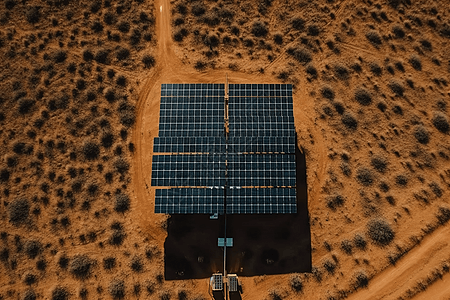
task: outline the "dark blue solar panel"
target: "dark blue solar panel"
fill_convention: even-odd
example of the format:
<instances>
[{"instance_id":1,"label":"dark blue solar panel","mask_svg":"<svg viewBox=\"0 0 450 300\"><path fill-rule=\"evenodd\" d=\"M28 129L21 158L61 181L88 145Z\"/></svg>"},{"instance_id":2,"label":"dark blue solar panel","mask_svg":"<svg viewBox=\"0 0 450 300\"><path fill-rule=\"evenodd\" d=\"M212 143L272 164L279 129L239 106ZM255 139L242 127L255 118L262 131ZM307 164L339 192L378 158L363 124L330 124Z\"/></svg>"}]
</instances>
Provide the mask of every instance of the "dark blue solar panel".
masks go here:
<instances>
[{"instance_id":1,"label":"dark blue solar panel","mask_svg":"<svg viewBox=\"0 0 450 300\"><path fill-rule=\"evenodd\" d=\"M228 137L228 153L250 153L248 152L256 153L295 153L295 137L291 136L278 136L280 137L262 136L264 137L256 136L243 137L237 136L239 137Z\"/></svg>"},{"instance_id":2,"label":"dark blue solar panel","mask_svg":"<svg viewBox=\"0 0 450 300\"><path fill-rule=\"evenodd\" d=\"M223 214L224 210L224 189L198 188L174 188L172 189L157 189L155 193L155 213L176 214L215 214L213 213Z\"/></svg>"},{"instance_id":3,"label":"dark blue solar panel","mask_svg":"<svg viewBox=\"0 0 450 300\"><path fill-rule=\"evenodd\" d=\"M292 86L283 84L229 84L228 125L228 138L225 137L225 84L162 84L161 89L161 102L159 135L154 142L154 153L171 153L175 155L153 155L151 186L182 187L197 187L195 188L175 188L156 191L155 213L223 213L223 188L229 187L227 198L227 213L296 213L295 190L287 187L296 187L295 155L295 130L293 114ZM211 194L206 195L207 191L221 191L221 195Z\"/></svg>"},{"instance_id":4,"label":"dark blue solar panel","mask_svg":"<svg viewBox=\"0 0 450 300\"><path fill-rule=\"evenodd\" d=\"M212 153L210 154L219 153L226 153L226 144L225 137L156 137L154 140L154 146L153 151L156 153Z\"/></svg>"},{"instance_id":5,"label":"dark blue solar panel","mask_svg":"<svg viewBox=\"0 0 450 300\"><path fill-rule=\"evenodd\" d=\"M228 154L227 158L228 174L228 185L231 187L251 186L280 187L294 187L296 183L296 173L295 156L290 154Z\"/></svg>"},{"instance_id":6,"label":"dark blue solar panel","mask_svg":"<svg viewBox=\"0 0 450 300\"><path fill-rule=\"evenodd\" d=\"M226 210L227 214L291 214L297 212L296 201L296 190L292 188L242 188L238 189L227 189L227 193Z\"/></svg>"},{"instance_id":7,"label":"dark blue solar panel","mask_svg":"<svg viewBox=\"0 0 450 300\"><path fill-rule=\"evenodd\" d=\"M184 187L190 186L205 187L221 187L225 186L225 159L224 155L211 155L213 154L204 155L198 154L200 155L157 155L153 156L152 169L152 175L151 186L161 186Z\"/></svg>"}]
</instances>

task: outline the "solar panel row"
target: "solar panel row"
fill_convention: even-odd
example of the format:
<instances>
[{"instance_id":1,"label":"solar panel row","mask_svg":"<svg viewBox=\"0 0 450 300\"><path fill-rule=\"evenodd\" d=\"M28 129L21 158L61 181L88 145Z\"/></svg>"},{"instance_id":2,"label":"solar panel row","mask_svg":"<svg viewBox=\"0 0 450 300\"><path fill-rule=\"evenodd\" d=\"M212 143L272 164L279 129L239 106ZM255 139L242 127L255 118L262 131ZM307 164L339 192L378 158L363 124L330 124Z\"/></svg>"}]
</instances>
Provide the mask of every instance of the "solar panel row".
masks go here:
<instances>
[{"instance_id":1,"label":"solar panel row","mask_svg":"<svg viewBox=\"0 0 450 300\"><path fill-rule=\"evenodd\" d=\"M230 187L251 186L259 187L260 186L275 186L273 187L281 186L285 187L289 186L291 187L295 186L296 181L295 156L286 154L253 154L241 155L229 154L227 158L228 172L228 183Z\"/></svg>"},{"instance_id":2,"label":"solar panel row","mask_svg":"<svg viewBox=\"0 0 450 300\"><path fill-rule=\"evenodd\" d=\"M189 188L177 188L173 189L157 189L155 195L155 213L182 214L212 214L217 213L222 214L224 211L224 189L213 189L197 188L193 189Z\"/></svg>"},{"instance_id":3,"label":"solar panel row","mask_svg":"<svg viewBox=\"0 0 450 300\"><path fill-rule=\"evenodd\" d=\"M246 153L250 152L267 153L295 153L295 136L286 136L276 137L264 136L262 137L258 136L242 137L228 137L228 153Z\"/></svg>"},{"instance_id":4,"label":"solar panel row","mask_svg":"<svg viewBox=\"0 0 450 300\"><path fill-rule=\"evenodd\" d=\"M224 137L178 137L156 137L154 140L154 152L169 153L226 153L226 142Z\"/></svg>"},{"instance_id":5,"label":"solar panel row","mask_svg":"<svg viewBox=\"0 0 450 300\"><path fill-rule=\"evenodd\" d=\"M295 189L289 188L264 188L260 189L256 188L249 189L246 188L242 189L226 189L227 197L226 210L228 214L275 214L296 213L296 193ZM155 195L155 213L182 214L212 214L216 213L223 214L225 203L224 189L196 188L174 188L172 189L157 189Z\"/></svg>"}]
</instances>

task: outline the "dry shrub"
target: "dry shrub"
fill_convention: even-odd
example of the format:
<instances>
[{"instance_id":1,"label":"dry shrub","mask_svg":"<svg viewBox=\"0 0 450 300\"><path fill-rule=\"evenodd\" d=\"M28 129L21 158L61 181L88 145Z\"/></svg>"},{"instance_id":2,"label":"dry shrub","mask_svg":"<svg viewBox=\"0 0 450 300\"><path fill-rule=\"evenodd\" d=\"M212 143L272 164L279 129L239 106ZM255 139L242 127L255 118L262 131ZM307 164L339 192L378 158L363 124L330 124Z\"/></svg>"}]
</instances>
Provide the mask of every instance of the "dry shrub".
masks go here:
<instances>
[{"instance_id":1,"label":"dry shrub","mask_svg":"<svg viewBox=\"0 0 450 300\"><path fill-rule=\"evenodd\" d=\"M382 44L382 40L380 35L378 31L374 30L371 30L367 32L365 36L369 41L370 43L376 47L380 46Z\"/></svg>"},{"instance_id":2,"label":"dry shrub","mask_svg":"<svg viewBox=\"0 0 450 300\"><path fill-rule=\"evenodd\" d=\"M14 199L8 206L9 217L9 221L14 225L16 226L20 225L24 223L28 220L29 215L30 207L28 200L24 199Z\"/></svg>"},{"instance_id":3,"label":"dry shrub","mask_svg":"<svg viewBox=\"0 0 450 300\"><path fill-rule=\"evenodd\" d=\"M253 22L251 30L252 34L257 37L263 37L267 35L268 31L267 25L265 22L258 20L257 20Z\"/></svg>"},{"instance_id":4,"label":"dry shrub","mask_svg":"<svg viewBox=\"0 0 450 300\"><path fill-rule=\"evenodd\" d=\"M381 246L386 246L390 244L393 240L395 236L395 234L390 225L386 220L382 219L373 219L368 222L367 227L367 232L369 237L376 245Z\"/></svg>"},{"instance_id":5,"label":"dry shrub","mask_svg":"<svg viewBox=\"0 0 450 300\"><path fill-rule=\"evenodd\" d=\"M73 259L70 264L69 270L76 278L80 279L84 279L88 278L91 272L91 269L94 263L95 262L86 255L78 255L73 258Z\"/></svg>"},{"instance_id":6,"label":"dry shrub","mask_svg":"<svg viewBox=\"0 0 450 300\"><path fill-rule=\"evenodd\" d=\"M88 160L94 160L98 158L100 153L100 149L98 144L95 142L91 140L86 140L83 145L82 150L84 157Z\"/></svg>"},{"instance_id":7,"label":"dry shrub","mask_svg":"<svg viewBox=\"0 0 450 300\"><path fill-rule=\"evenodd\" d=\"M142 58L142 62L146 68L149 68L154 66L156 62L154 57L153 56L149 54L145 54Z\"/></svg>"},{"instance_id":8,"label":"dry shrub","mask_svg":"<svg viewBox=\"0 0 450 300\"><path fill-rule=\"evenodd\" d=\"M51 300L68 300L70 294L66 287L60 286L56 286L52 291L52 293Z\"/></svg>"},{"instance_id":9,"label":"dry shrub","mask_svg":"<svg viewBox=\"0 0 450 300\"><path fill-rule=\"evenodd\" d=\"M335 195L327 197L326 202L327 200L327 206L333 210L334 210L338 207L340 207L345 203L345 199L342 195L338 194Z\"/></svg>"},{"instance_id":10,"label":"dry shrub","mask_svg":"<svg viewBox=\"0 0 450 300\"><path fill-rule=\"evenodd\" d=\"M412 55L409 60L409 61L411 65L415 70L420 71L422 70L422 66L421 59L416 55Z\"/></svg>"},{"instance_id":11,"label":"dry shrub","mask_svg":"<svg viewBox=\"0 0 450 300\"><path fill-rule=\"evenodd\" d=\"M405 90L401 82L397 81L399 80L392 79L388 84L388 86L391 90L393 92L398 96L403 96Z\"/></svg>"},{"instance_id":12,"label":"dry shrub","mask_svg":"<svg viewBox=\"0 0 450 300\"><path fill-rule=\"evenodd\" d=\"M309 63L312 59L312 55L310 51L301 45L299 44L295 45L297 46L292 46L288 48L287 52L295 59L299 62L303 64L305 64Z\"/></svg>"},{"instance_id":13,"label":"dry shrub","mask_svg":"<svg viewBox=\"0 0 450 300\"><path fill-rule=\"evenodd\" d=\"M344 112L342 115L341 120L344 125L347 129L354 130L356 130L358 125L358 123L354 116L349 112Z\"/></svg>"},{"instance_id":14,"label":"dry shrub","mask_svg":"<svg viewBox=\"0 0 450 300\"><path fill-rule=\"evenodd\" d=\"M341 248L346 254L350 255L352 254L353 246L350 240L349 240L346 239L341 242Z\"/></svg>"},{"instance_id":15,"label":"dry shrub","mask_svg":"<svg viewBox=\"0 0 450 300\"><path fill-rule=\"evenodd\" d=\"M403 38L405 37L405 33L403 27L401 25L397 24L392 27L392 31L394 34L396 38Z\"/></svg>"},{"instance_id":16,"label":"dry shrub","mask_svg":"<svg viewBox=\"0 0 450 300\"><path fill-rule=\"evenodd\" d=\"M323 264L324 267L327 272L331 274L334 274L335 270L337 266L335 262L333 260L327 259L326 259Z\"/></svg>"},{"instance_id":17,"label":"dry shrub","mask_svg":"<svg viewBox=\"0 0 450 300\"><path fill-rule=\"evenodd\" d=\"M349 69L345 66L341 64L336 64L334 67L334 72L336 77L340 80L348 80L350 76Z\"/></svg>"},{"instance_id":18,"label":"dry shrub","mask_svg":"<svg viewBox=\"0 0 450 300\"><path fill-rule=\"evenodd\" d=\"M294 16L291 21L292 27L297 30L303 30L305 26L306 21L300 16Z\"/></svg>"},{"instance_id":19,"label":"dry shrub","mask_svg":"<svg viewBox=\"0 0 450 300\"><path fill-rule=\"evenodd\" d=\"M29 289L25 291L21 299L24 300L34 300L36 299L36 295L34 291L35 290Z\"/></svg>"},{"instance_id":20,"label":"dry shrub","mask_svg":"<svg viewBox=\"0 0 450 300\"><path fill-rule=\"evenodd\" d=\"M122 213L128 210L129 210L130 204L130 200L128 195L121 193L117 194L116 193L115 201L115 205L114 207L117 212L121 212Z\"/></svg>"},{"instance_id":21,"label":"dry shrub","mask_svg":"<svg viewBox=\"0 0 450 300\"><path fill-rule=\"evenodd\" d=\"M335 92L334 91L330 86L326 85L322 87L321 87L320 91L322 96L327 99L330 100L334 100L335 96Z\"/></svg>"},{"instance_id":22,"label":"dry shrub","mask_svg":"<svg viewBox=\"0 0 450 300\"><path fill-rule=\"evenodd\" d=\"M130 268L135 272L142 272L144 266L142 260L140 256L134 255L130 262Z\"/></svg>"},{"instance_id":23,"label":"dry shrub","mask_svg":"<svg viewBox=\"0 0 450 300\"><path fill-rule=\"evenodd\" d=\"M419 125L415 127L414 132L414 136L420 144L428 144L429 142L429 133L423 125Z\"/></svg>"},{"instance_id":24,"label":"dry shrub","mask_svg":"<svg viewBox=\"0 0 450 300\"><path fill-rule=\"evenodd\" d=\"M372 96L370 92L366 89L363 87L359 87L355 90L354 97L355 95L355 100L360 104L366 106L371 104L372 102Z\"/></svg>"},{"instance_id":25,"label":"dry shrub","mask_svg":"<svg viewBox=\"0 0 450 300\"><path fill-rule=\"evenodd\" d=\"M358 233L354 236L354 237L353 241L355 246L358 248L365 251L367 244L364 234Z\"/></svg>"},{"instance_id":26,"label":"dry shrub","mask_svg":"<svg viewBox=\"0 0 450 300\"><path fill-rule=\"evenodd\" d=\"M432 122L436 129L437 129L441 132L446 134L447 133L450 131L450 125L447 117L444 113L440 112L434 112L433 115Z\"/></svg>"},{"instance_id":27,"label":"dry shrub","mask_svg":"<svg viewBox=\"0 0 450 300\"><path fill-rule=\"evenodd\" d=\"M300 274L292 274L290 277L290 285L292 289L296 292L301 292L303 288L303 284L301 279Z\"/></svg>"},{"instance_id":28,"label":"dry shrub","mask_svg":"<svg viewBox=\"0 0 450 300\"><path fill-rule=\"evenodd\" d=\"M42 245L39 241L33 240L27 240L24 246L25 252L30 259L34 259L36 256L42 252Z\"/></svg>"},{"instance_id":29,"label":"dry shrub","mask_svg":"<svg viewBox=\"0 0 450 300\"><path fill-rule=\"evenodd\" d=\"M371 170L364 167L361 167L357 170L356 175L356 180L361 184L364 186L371 186L373 183L375 179L373 174Z\"/></svg>"},{"instance_id":30,"label":"dry shrub","mask_svg":"<svg viewBox=\"0 0 450 300\"><path fill-rule=\"evenodd\" d=\"M119 279L116 278L111 281L109 285L108 290L113 299L123 299L125 296L125 284L123 280Z\"/></svg>"},{"instance_id":31,"label":"dry shrub","mask_svg":"<svg viewBox=\"0 0 450 300\"><path fill-rule=\"evenodd\" d=\"M408 184L408 177L404 175L400 174L395 177L395 181L397 185L404 187Z\"/></svg>"},{"instance_id":32,"label":"dry shrub","mask_svg":"<svg viewBox=\"0 0 450 300\"><path fill-rule=\"evenodd\" d=\"M103 267L105 270L109 270L113 269L116 265L116 258L114 257L105 257L103 260Z\"/></svg>"},{"instance_id":33,"label":"dry shrub","mask_svg":"<svg viewBox=\"0 0 450 300\"><path fill-rule=\"evenodd\" d=\"M386 158L381 156L373 156L371 160L371 164L375 169L381 173L384 173L387 169L388 162Z\"/></svg>"},{"instance_id":34,"label":"dry shrub","mask_svg":"<svg viewBox=\"0 0 450 300\"><path fill-rule=\"evenodd\" d=\"M441 206L441 208L440 206L436 215L437 218L440 225L443 225L447 223L450 219L450 209L447 207Z\"/></svg>"},{"instance_id":35,"label":"dry shrub","mask_svg":"<svg viewBox=\"0 0 450 300\"><path fill-rule=\"evenodd\" d=\"M360 271L354 274L355 281L355 289L362 288L364 288L368 286L369 279L365 271Z\"/></svg>"}]
</instances>

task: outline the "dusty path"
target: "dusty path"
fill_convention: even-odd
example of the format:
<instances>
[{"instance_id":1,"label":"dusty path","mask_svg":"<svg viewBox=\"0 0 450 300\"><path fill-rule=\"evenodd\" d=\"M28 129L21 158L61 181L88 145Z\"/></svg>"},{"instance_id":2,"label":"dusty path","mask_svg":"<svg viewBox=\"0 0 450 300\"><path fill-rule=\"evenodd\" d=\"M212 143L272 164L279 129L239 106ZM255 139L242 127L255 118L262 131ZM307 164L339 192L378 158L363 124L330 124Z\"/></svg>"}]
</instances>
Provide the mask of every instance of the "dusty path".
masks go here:
<instances>
[{"instance_id":1,"label":"dusty path","mask_svg":"<svg viewBox=\"0 0 450 300\"><path fill-rule=\"evenodd\" d=\"M354 294L347 299L369 300L382 299L397 299L416 284L420 280L426 278L434 269L439 267L443 258L450 258L450 250L448 238L450 235L450 226L448 225L437 230L430 236L425 238L419 245L398 261L395 267L389 267L385 270L374 277L369 283L369 287ZM442 279L435 282L426 292L417 295L415 299L449 299L450 295L449 274ZM436 289L435 293L430 291Z\"/></svg>"}]
</instances>

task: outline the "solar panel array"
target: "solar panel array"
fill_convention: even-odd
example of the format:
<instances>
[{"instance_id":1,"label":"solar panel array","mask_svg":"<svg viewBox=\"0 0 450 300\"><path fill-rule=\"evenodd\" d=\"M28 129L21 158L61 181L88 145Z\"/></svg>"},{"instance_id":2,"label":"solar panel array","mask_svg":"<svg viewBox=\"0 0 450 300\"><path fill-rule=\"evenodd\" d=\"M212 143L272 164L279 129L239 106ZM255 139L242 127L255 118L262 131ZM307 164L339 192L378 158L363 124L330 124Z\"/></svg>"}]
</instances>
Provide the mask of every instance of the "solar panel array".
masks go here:
<instances>
[{"instance_id":1,"label":"solar panel array","mask_svg":"<svg viewBox=\"0 0 450 300\"><path fill-rule=\"evenodd\" d=\"M152 186L169 187L156 190L155 203L155 212L173 214L224 214L280 214L296 212L295 132L293 116L292 86L283 84L229 84L228 89L228 132L226 132L225 107L225 84L162 84L161 89L161 105L159 135L154 141L154 153L152 167Z\"/></svg>"}]
</instances>

